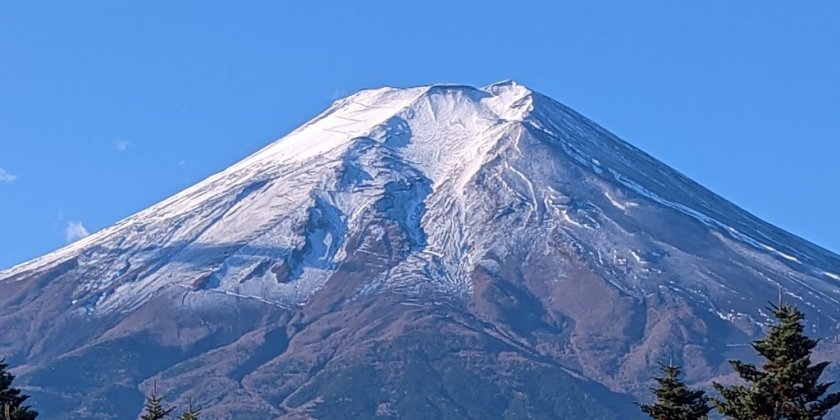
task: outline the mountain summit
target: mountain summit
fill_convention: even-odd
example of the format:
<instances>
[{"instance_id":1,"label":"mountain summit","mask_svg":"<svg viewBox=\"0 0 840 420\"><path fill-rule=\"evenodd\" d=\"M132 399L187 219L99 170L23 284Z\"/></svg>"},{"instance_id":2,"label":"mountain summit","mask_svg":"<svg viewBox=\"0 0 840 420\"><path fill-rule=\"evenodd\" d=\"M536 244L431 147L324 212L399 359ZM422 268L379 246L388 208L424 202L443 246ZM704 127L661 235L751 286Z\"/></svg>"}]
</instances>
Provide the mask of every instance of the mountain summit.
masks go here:
<instances>
[{"instance_id":1,"label":"mountain summit","mask_svg":"<svg viewBox=\"0 0 840 420\"><path fill-rule=\"evenodd\" d=\"M826 337L822 350L828 358L840 352L840 257L762 221L711 192L566 107L513 81L478 88L447 85L365 90L338 101L308 123L233 166L164 201L65 248L0 273L0 341L0 353L23 365L20 375L50 418L127 418L140 411L143 390L154 380L180 402L190 398L213 417L364 418L374 417L439 418L626 418L631 396L645 390L658 362L670 358L685 366L689 379L700 383L729 374L725 358L741 354L770 318L762 308L781 291L806 311L814 333Z\"/></svg>"}]
</instances>

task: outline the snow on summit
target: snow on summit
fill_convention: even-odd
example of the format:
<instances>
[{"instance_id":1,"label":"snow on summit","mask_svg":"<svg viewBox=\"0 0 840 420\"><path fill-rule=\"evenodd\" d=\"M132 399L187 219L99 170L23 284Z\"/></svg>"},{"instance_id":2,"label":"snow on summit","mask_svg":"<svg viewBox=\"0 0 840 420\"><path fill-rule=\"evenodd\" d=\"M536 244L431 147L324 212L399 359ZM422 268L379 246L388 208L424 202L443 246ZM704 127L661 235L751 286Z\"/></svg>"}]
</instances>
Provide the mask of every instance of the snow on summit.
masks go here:
<instances>
[{"instance_id":1,"label":"snow on summit","mask_svg":"<svg viewBox=\"0 0 840 420\"><path fill-rule=\"evenodd\" d=\"M195 306L217 294L240 296L282 306L303 305L350 257L359 253L382 254L383 240L400 232L399 257L356 293L373 293L384 288L411 294L430 292L462 297L473 293L472 277L478 268L492 271L513 254L525 259L546 251L549 244L587 244L582 249L623 293L637 295L654 290L665 270L651 268L651 261L658 260L661 266L684 250L658 244L665 240L631 235L627 223L642 224L656 212L674 212L715 233L731 250L765 260L781 270L791 266L820 280L809 282L787 280L792 286L833 304L840 298L822 273L838 271L836 256L770 227L560 104L511 80L479 88L449 85L364 90L340 100L301 127L227 169L154 206L51 254L0 273L0 279L19 279L40 271L73 270L83 280L74 287L72 303L80 313L93 314L129 310L168 290L181 290ZM707 281L726 289L729 281L710 277Z\"/></svg>"},{"instance_id":2,"label":"snow on summit","mask_svg":"<svg viewBox=\"0 0 840 420\"><path fill-rule=\"evenodd\" d=\"M186 277L202 276L204 271L218 269L211 255L219 248L257 246L275 250L267 255L253 255L254 259L271 258L302 245L303 238L287 234L279 238L269 234L303 220L312 203L327 199L341 211L336 224L349 223L386 182L405 174L386 174L390 163L399 169L404 166L425 179L431 190L455 179L462 184L477 168L511 121L521 120L530 108L530 90L512 81L479 89L473 87L437 85L403 89L387 88L364 90L340 100L309 122L249 157L167 200L54 253L0 273L4 277L49 266L64 259L78 257L81 266L99 272L108 271L103 265L120 264L125 265L96 283L83 286L84 291L106 288L110 291L97 296L98 303L137 301L177 278L185 278L183 270L196 270ZM330 259L341 249L332 243L326 248L331 254L317 258L300 274L306 279L292 286L267 291L261 286L240 285L230 292L263 297L267 294L282 301L297 300L319 286L329 269L325 259ZM166 267L142 273L143 280L122 283L118 273L134 265L156 259L167 259ZM207 267L181 267L175 256L189 254L190 250L200 246L212 249L189 258L209 258ZM241 268L224 263L225 277L235 277ZM338 241L338 232L326 232L323 241ZM217 286L227 292L224 281ZM355 195L345 190L352 185Z\"/></svg>"}]
</instances>

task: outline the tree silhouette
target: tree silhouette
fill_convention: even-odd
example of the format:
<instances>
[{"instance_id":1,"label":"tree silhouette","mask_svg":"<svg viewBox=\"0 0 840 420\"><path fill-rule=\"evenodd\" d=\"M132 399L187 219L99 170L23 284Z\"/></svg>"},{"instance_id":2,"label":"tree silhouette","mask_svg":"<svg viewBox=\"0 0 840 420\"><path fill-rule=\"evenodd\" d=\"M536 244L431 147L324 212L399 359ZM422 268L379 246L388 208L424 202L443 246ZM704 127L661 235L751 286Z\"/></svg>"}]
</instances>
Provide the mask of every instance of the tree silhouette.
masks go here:
<instances>
[{"instance_id":1,"label":"tree silhouette","mask_svg":"<svg viewBox=\"0 0 840 420\"><path fill-rule=\"evenodd\" d=\"M702 390L691 390L687 388L680 378L682 373L680 368L669 363L668 365L660 363L661 376L655 378L659 385L652 389L657 399L652 405L640 404L641 410L655 420L705 420L711 409L709 405L709 399Z\"/></svg>"},{"instance_id":2,"label":"tree silhouette","mask_svg":"<svg viewBox=\"0 0 840 420\"><path fill-rule=\"evenodd\" d=\"M37 418L38 412L33 410L23 403L30 397L25 395L18 389L12 386L15 376L7 370L8 366L4 359L0 359L0 409L2 409L2 413L5 420L29 420Z\"/></svg>"},{"instance_id":3,"label":"tree silhouette","mask_svg":"<svg viewBox=\"0 0 840 420\"><path fill-rule=\"evenodd\" d=\"M733 368L747 384L727 387L715 382L714 386L723 398L713 401L716 410L729 418L739 420L780 420L784 419L811 420L823 419L828 412L840 403L840 393L826 394L832 383L820 383L819 379L829 362L811 364L811 353L819 342L804 335L804 315L795 306L778 304L769 307L777 321L765 338L754 341L753 347L766 361L760 368L737 360L729 361Z\"/></svg>"},{"instance_id":4,"label":"tree silhouette","mask_svg":"<svg viewBox=\"0 0 840 420\"><path fill-rule=\"evenodd\" d=\"M164 407L163 403L165 396L157 394L156 382L155 384L154 382L152 394L147 397L145 406L145 410L141 417L142 420L158 420L166 418L174 409L174 407L166 408Z\"/></svg>"}]
</instances>

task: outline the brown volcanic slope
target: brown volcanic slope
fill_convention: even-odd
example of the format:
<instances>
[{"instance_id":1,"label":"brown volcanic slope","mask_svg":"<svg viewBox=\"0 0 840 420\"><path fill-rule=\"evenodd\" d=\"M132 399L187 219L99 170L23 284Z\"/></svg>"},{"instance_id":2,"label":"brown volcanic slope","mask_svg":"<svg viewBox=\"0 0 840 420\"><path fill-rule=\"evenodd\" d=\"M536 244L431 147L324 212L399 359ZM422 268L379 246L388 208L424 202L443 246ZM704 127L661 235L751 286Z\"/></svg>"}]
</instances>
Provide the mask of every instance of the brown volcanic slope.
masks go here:
<instances>
[{"instance_id":1,"label":"brown volcanic slope","mask_svg":"<svg viewBox=\"0 0 840 420\"><path fill-rule=\"evenodd\" d=\"M672 359L686 367L689 381L699 385L728 376L727 357L753 357L747 345L768 323L764 302L775 298L779 286L808 313L811 333L822 336L821 357L836 359L840 351L840 257L755 218L558 103L511 81L480 88L443 86L363 91L340 101L301 128L232 167L159 204L62 250L0 273L0 353L8 357L45 418L134 418L153 381L179 406L191 398L207 418L637 418L632 400L644 395L657 361Z\"/></svg>"}]
</instances>

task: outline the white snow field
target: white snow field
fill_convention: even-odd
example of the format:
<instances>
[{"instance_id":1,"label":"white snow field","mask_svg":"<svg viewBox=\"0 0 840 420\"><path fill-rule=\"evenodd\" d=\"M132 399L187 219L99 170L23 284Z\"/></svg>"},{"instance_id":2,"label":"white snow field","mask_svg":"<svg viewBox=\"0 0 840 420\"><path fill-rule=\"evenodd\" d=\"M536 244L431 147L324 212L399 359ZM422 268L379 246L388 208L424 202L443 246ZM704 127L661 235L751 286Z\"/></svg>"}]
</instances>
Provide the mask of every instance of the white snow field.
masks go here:
<instances>
[{"instance_id":1,"label":"white snow field","mask_svg":"<svg viewBox=\"0 0 840 420\"><path fill-rule=\"evenodd\" d=\"M374 233L363 231L372 217L385 217L409 232L410 242L403 259L357 292L372 293L383 288L411 294L431 290L459 297L472 293L470 274L477 266L490 270L506 255L522 252L524 257L544 251L555 240L576 243L598 263L608 280L625 293L640 296L673 283L667 273L669 258L686 262L685 251L631 231L626 220L644 221L656 212L675 211L713 232L732 252L772 268L758 274L769 283L784 285L791 293L828 304L840 304L838 289L840 265L837 256L762 222L560 104L517 83L503 82L480 88L444 85L364 90L337 102L306 124L231 167L166 200L53 253L1 272L0 281L16 281L71 260L80 280L67 304L88 315L131 310L164 290L179 287L187 291L190 304L201 305L204 297L219 293L248 297L281 306L301 305L329 279L351 252L372 252L363 247L349 249L348 238ZM731 282L707 276L699 268L696 280L676 288L690 294L702 290L736 289ZM712 312L729 314L733 310L705 297Z\"/></svg>"}]
</instances>

